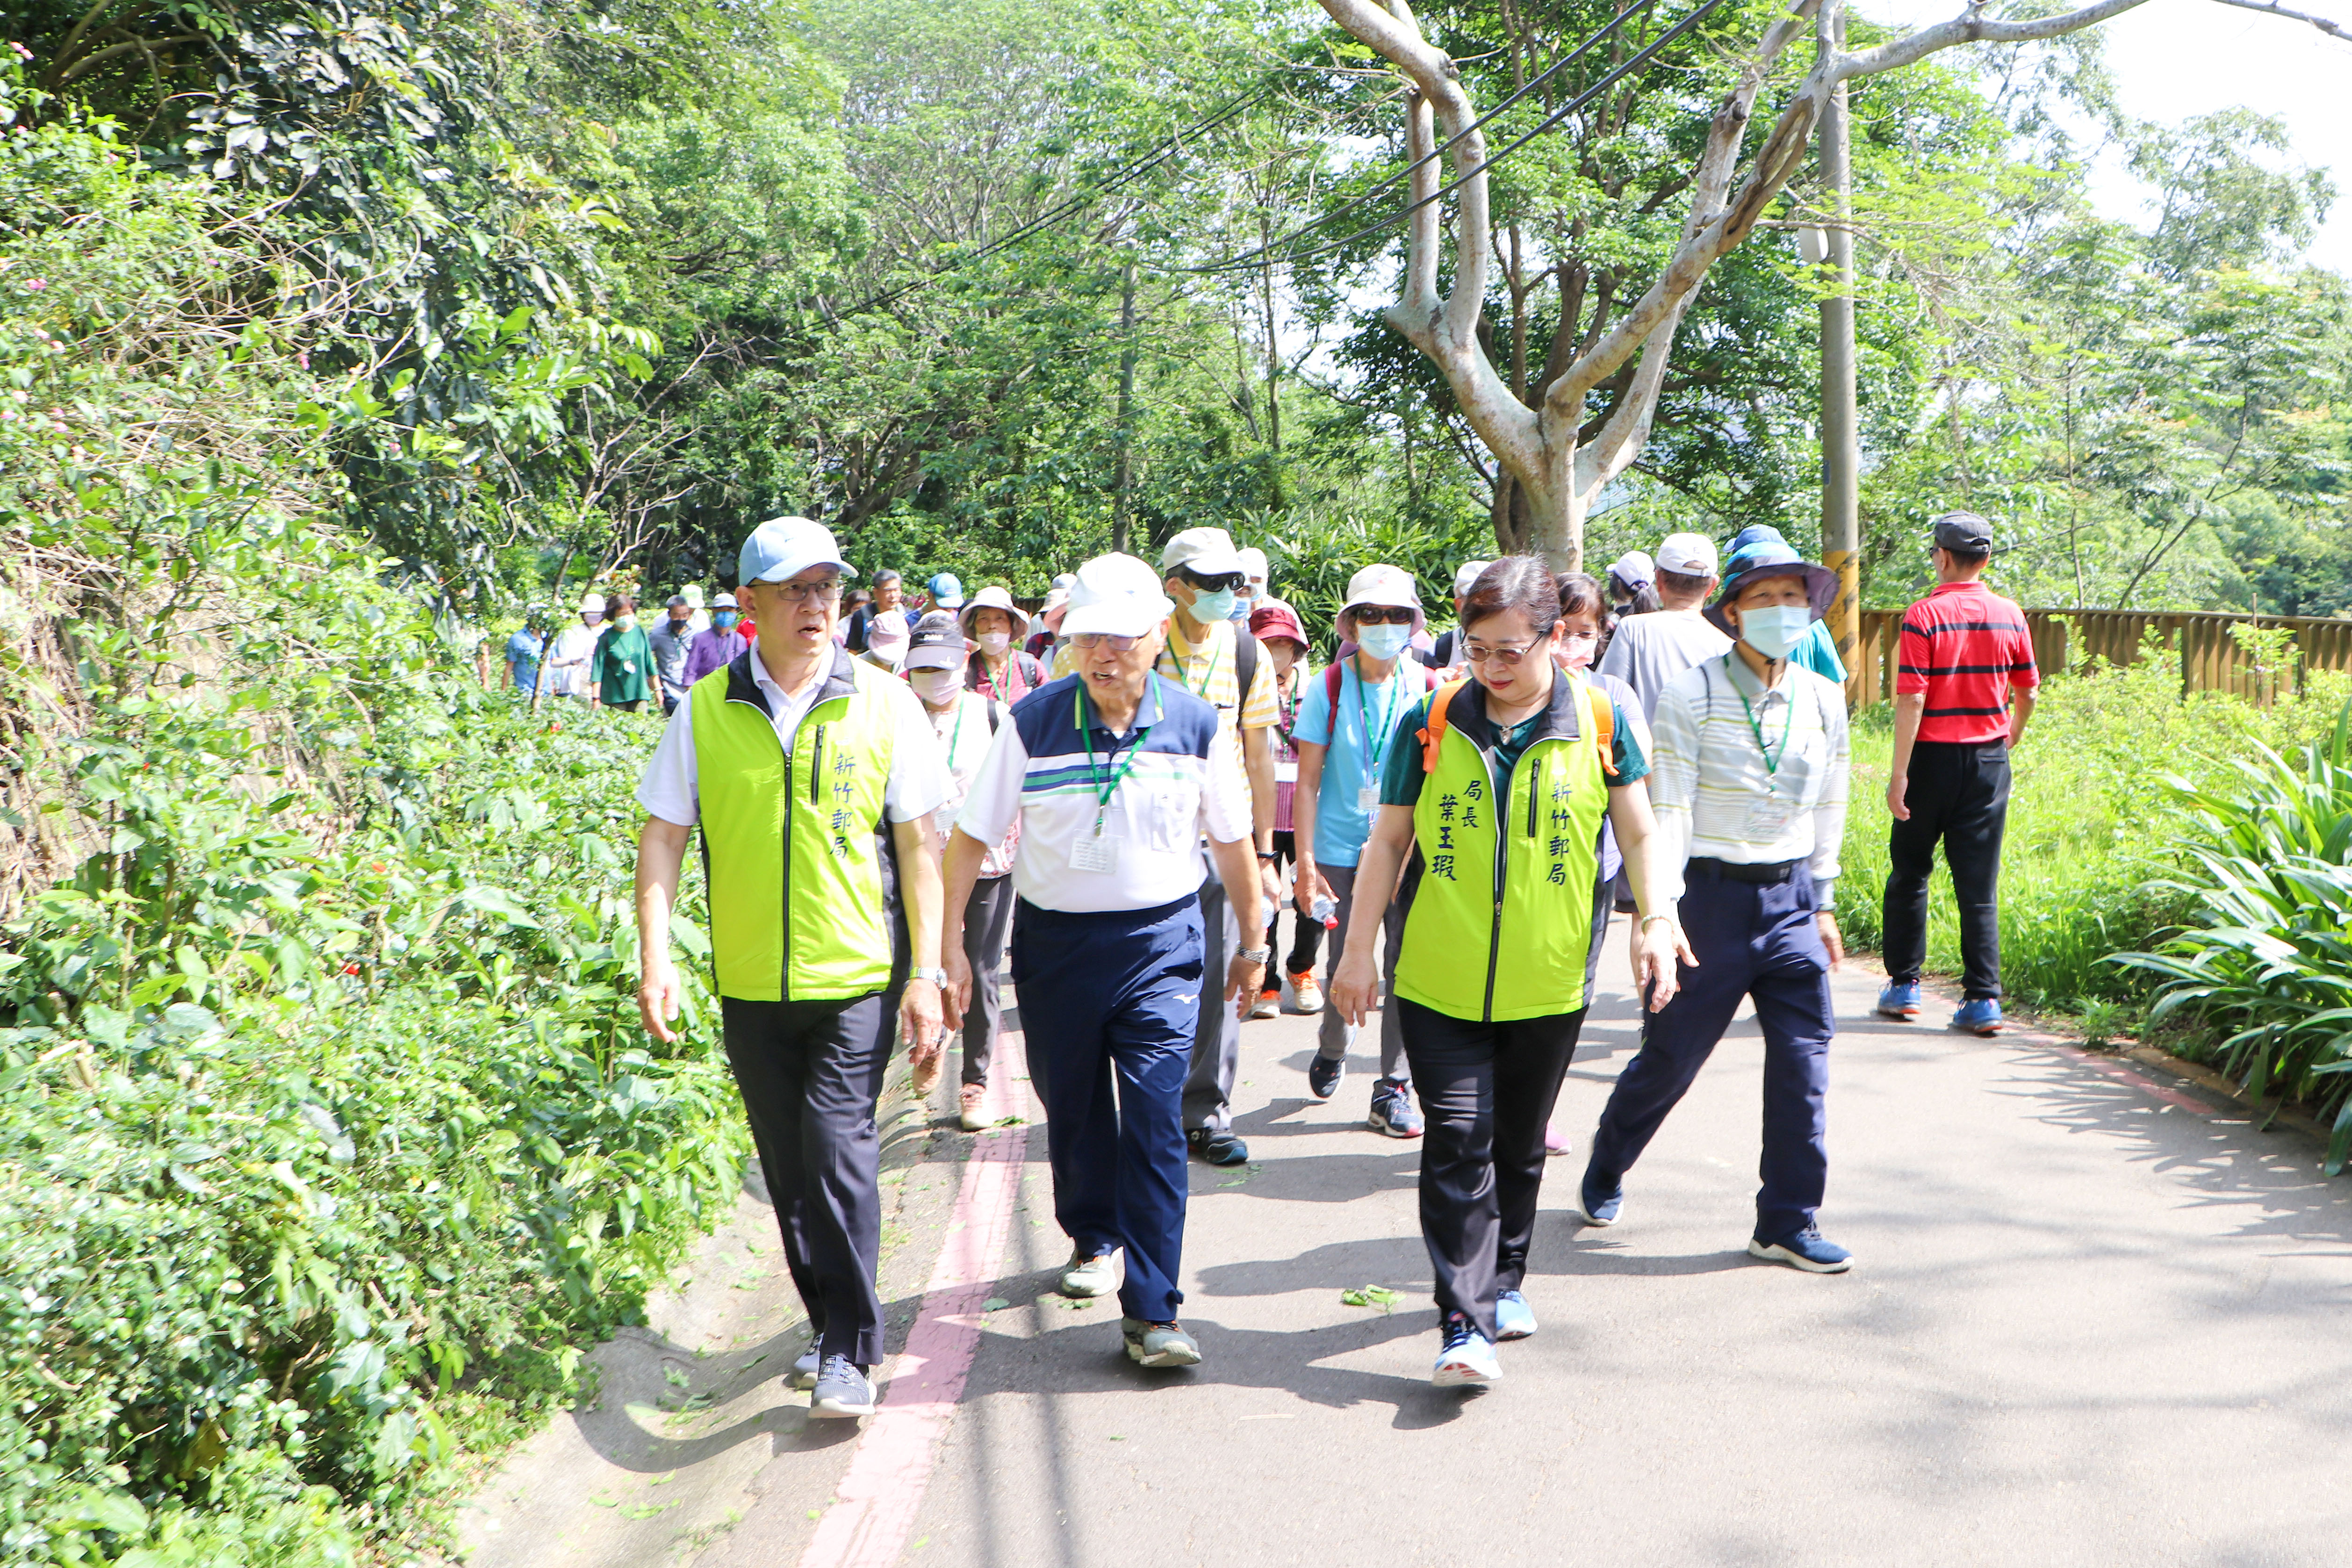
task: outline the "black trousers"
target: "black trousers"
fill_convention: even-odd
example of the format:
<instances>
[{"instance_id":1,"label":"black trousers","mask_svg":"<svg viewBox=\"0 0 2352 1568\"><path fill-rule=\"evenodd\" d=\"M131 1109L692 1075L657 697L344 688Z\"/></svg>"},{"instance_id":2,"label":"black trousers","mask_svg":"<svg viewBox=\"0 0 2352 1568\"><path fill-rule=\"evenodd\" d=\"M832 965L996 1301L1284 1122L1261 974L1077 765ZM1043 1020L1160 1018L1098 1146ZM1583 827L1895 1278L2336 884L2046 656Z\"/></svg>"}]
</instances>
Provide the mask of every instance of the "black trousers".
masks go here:
<instances>
[{"instance_id":1,"label":"black trousers","mask_svg":"<svg viewBox=\"0 0 2352 1568\"><path fill-rule=\"evenodd\" d=\"M876 1367L884 1357L884 1321L877 1284L879 1247L878 1136L876 1111L894 1036L881 994L847 1001L765 1002L721 998L725 1047L744 1105L782 1237L788 1266L824 1355L845 1354L861 1367Z\"/></svg>"},{"instance_id":2,"label":"black trousers","mask_svg":"<svg viewBox=\"0 0 2352 1568\"><path fill-rule=\"evenodd\" d=\"M1586 1010L1512 1022L1483 1023L1455 1017L1397 996L1406 1053L1426 1121L1419 1183L1420 1215L1441 1314L1462 1311L1492 1341L1496 1294L1521 1287L1537 1215L1540 1184L1546 1164L1545 1135L1566 1068L1572 1058Z\"/></svg>"},{"instance_id":3,"label":"black trousers","mask_svg":"<svg viewBox=\"0 0 2352 1568\"><path fill-rule=\"evenodd\" d=\"M1890 868L1883 902L1883 955L1892 981L1917 982L1926 959L1928 889L1937 846L1940 841L1953 882L1959 915L1965 994L1969 999L2000 996L1998 905L2000 862L2011 775L2008 746L2000 742L1981 745L1919 742L1914 748L1907 775L1906 801L1910 819L1892 822L1889 839Z\"/></svg>"},{"instance_id":4,"label":"black trousers","mask_svg":"<svg viewBox=\"0 0 2352 1568\"><path fill-rule=\"evenodd\" d=\"M1306 909L1299 906L1295 896L1285 901L1294 912L1294 938L1284 963L1284 972L1290 974L1311 973L1316 966L1317 956L1326 928ZM1277 873L1287 880L1286 868L1296 863L1294 831L1277 829L1273 836ZM1264 944L1271 953L1277 949L1276 932L1279 921L1279 908L1275 920L1268 924ZM1278 986L1280 978L1269 964L1267 979Z\"/></svg>"}]
</instances>

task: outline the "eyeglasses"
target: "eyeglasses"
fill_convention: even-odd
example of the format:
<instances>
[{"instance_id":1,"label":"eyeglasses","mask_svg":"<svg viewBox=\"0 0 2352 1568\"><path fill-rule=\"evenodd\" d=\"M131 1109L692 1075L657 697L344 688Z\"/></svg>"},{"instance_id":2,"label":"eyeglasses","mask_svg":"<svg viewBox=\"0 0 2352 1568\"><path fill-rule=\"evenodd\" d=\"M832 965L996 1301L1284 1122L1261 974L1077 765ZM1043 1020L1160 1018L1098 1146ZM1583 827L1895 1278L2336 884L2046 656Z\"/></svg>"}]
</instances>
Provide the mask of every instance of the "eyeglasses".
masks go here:
<instances>
[{"instance_id":1,"label":"eyeglasses","mask_svg":"<svg viewBox=\"0 0 2352 1568\"><path fill-rule=\"evenodd\" d=\"M1466 663L1480 664L1496 661L1509 667L1516 667L1538 645L1534 641L1512 646L1486 647L1475 643L1465 643L1464 657Z\"/></svg>"},{"instance_id":2,"label":"eyeglasses","mask_svg":"<svg viewBox=\"0 0 2352 1568\"><path fill-rule=\"evenodd\" d=\"M1412 625L1416 616L1411 608L1394 606L1363 606L1352 611L1357 626L1392 625Z\"/></svg>"},{"instance_id":3,"label":"eyeglasses","mask_svg":"<svg viewBox=\"0 0 2352 1568\"><path fill-rule=\"evenodd\" d=\"M1130 651L1145 640L1143 637L1095 633L1076 633L1066 639L1075 647L1083 651L1091 651L1098 646L1107 645L1112 651L1123 653Z\"/></svg>"},{"instance_id":4,"label":"eyeglasses","mask_svg":"<svg viewBox=\"0 0 2352 1568\"><path fill-rule=\"evenodd\" d=\"M1243 574L1228 574L1212 577L1199 574L1187 568L1181 568L1180 574L1181 579L1202 592L1213 593L1222 590L1231 590L1238 593L1245 587L1247 580Z\"/></svg>"},{"instance_id":5,"label":"eyeglasses","mask_svg":"<svg viewBox=\"0 0 2352 1568\"><path fill-rule=\"evenodd\" d=\"M841 578L834 577L814 582L793 580L762 584L782 594L787 601L794 603L829 603L838 598L842 589Z\"/></svg>"}]
</instances>

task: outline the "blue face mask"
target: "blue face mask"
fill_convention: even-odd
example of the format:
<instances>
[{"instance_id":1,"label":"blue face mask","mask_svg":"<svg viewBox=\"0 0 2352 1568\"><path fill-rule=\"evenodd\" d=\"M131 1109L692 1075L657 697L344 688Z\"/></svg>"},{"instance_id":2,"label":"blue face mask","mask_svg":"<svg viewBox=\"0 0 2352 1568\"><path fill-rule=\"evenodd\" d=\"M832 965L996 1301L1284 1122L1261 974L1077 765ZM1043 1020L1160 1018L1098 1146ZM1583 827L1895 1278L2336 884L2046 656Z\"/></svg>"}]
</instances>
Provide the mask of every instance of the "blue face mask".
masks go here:
<instances>
[{"instance_id":1,"label":"blue face mask","mask_svg":"<svg viewBox=\"0 0 2352 1568\"><path fill-rule=\"evenodd\" d=\"M719 610L712 613L710 618L714 627L720 630L731 629L738 622L739 616L737 611L728 610Z\"/></svg>"},{"instance_id":2,"label":"blue face mask","mask_svg":"<svg viewBox=\"0 0 2352 1568\"><path fill-rule=\"evenodd\" d=\"M1412 633L1410 625L1380 624L1360 626L1358 638L1359 645L1364 652L1376 659L1386 661L1398 658L1409 647Z\"/></svg>"},{"instance_id":3,"label":"blue face mask","mask_svg":"<svg viewBox=\"0 0 2352 1568\"><path fill-rule=\"evenodd\" d=\"M1740 638L1770 661L1786 659L1807 633L1812 618L1810 605L1776 605L1741 609L1739 622Z\"/></svg>"},{"instance_id":4,"label":"blue face mask","mask_svg":"<svg viewBox=\"0 0 2352 1568\"><path fill-rule=\"evenodd\" d=\"M1191 612L1195 619L1205 624L1213 624L1232 618L1237 601L1236 593L1230 589L1221 589L1214 592L1196 591Z\"/></svg>"}]
</instances>

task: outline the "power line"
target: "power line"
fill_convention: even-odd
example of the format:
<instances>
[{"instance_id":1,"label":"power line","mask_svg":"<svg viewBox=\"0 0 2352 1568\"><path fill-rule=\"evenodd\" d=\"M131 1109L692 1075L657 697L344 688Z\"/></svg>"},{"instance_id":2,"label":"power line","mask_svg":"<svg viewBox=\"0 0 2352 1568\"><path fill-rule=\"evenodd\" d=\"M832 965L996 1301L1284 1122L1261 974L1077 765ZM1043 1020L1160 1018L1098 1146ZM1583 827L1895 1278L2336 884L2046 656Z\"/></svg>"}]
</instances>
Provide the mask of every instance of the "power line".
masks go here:
<instances>
[{"instance_id":1,"label":"power line","mask_svg":"<svg viewBox=\"0 0 2352 1568\"><path fill-rule=\"evenodd\" d=\"M1423 207L1435 203L1522 149L1656 55L1724 4L1726 0L1706 0L1694 12L1589 88L1551 112L1530 132L1436 191L1379 221L1338 239L1307 251L1275 258L1292 266L1326 255L1385 231ZM1188 272L1209 274L1237 270L1307 235L1328 219L1314 220L1246 255L1222 262L1176 269Z\"/></svg>"}]
</instances>

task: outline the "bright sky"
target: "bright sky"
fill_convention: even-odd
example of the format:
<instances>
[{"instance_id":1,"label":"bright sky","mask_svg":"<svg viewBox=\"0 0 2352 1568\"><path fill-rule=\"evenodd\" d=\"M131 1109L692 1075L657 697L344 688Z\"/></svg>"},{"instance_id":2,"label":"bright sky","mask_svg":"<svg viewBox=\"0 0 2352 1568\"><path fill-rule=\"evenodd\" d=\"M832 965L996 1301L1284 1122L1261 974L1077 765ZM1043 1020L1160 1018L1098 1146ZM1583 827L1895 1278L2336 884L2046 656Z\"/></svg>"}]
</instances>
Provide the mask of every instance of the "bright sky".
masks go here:
<instances>
[{"instance_id":1,"label":"bright sky","mask_svg":"<svg viewBox=\"0 0 2352 1568\"><path fill-rule=\"evenodd\" d=\"M2168 123L2239 104L2285 121L2295 156L2307 164L2332 168L2341 194L2307 258L2343 273L2352 274L2352 44L2330 38L2306 24L2262 15L2210 0L2150 0L2102 25L2106 56L2125 111L2136 119ZM2093 168L2093 198L2111 216L2137 219L2144 216L2145 189L2110 156ZM1885 24L1919 26L1960 15L1958 0L1856 0L1861 13ZM2293 7L2352 26L2352 0L2285 0Z\"/></svg>"}]
</instances>

